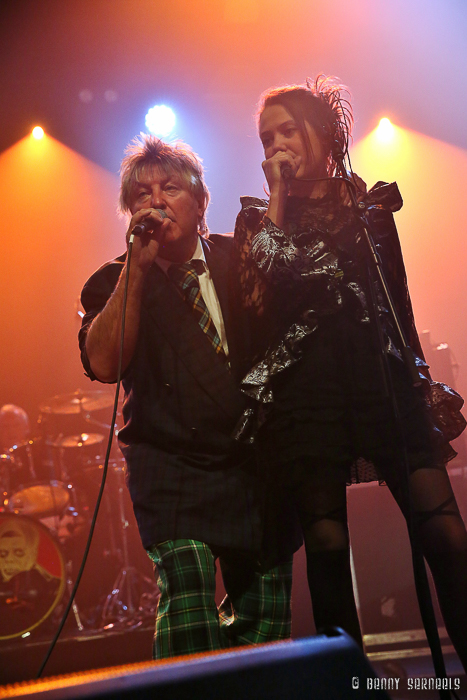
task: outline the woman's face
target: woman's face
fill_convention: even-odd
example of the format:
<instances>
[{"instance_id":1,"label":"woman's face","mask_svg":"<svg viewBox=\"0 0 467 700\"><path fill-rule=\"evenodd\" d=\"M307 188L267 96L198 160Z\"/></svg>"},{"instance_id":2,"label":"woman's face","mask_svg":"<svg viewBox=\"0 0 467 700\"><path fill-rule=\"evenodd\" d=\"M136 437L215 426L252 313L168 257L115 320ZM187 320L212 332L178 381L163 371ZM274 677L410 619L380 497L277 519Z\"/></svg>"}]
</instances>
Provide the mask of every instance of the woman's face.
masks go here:
<instances>
[{"instance_id":1,"label":"woman's face","mask_svg":"<svg viewBox=\"0 0 467 700\"><path fill-rule=\"evenodd\" d=\"M266 106L261 114L259 122L259 135L262 142L266 159L272 158L279 150L289 154L295 162L300 161L300 165L295 175L295 179L307 178L317 178L326 176L326 156L321 142L314 128L305 119L305 126L311 149L309 156L300 129L289 111L282 104L275 104Z\"/></svg>"}]
</instances>

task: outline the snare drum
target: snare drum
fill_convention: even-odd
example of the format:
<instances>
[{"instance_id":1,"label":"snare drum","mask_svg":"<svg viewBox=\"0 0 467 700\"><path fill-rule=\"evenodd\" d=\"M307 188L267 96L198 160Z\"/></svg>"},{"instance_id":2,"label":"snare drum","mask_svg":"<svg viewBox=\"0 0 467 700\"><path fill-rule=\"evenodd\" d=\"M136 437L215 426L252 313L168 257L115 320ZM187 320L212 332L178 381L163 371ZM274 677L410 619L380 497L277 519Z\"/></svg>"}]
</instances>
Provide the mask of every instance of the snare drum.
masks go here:
<instances>
[{"instance_id":1,"label":"snare drum","mask_svg":"<svg viewBox=\"0 0 467 700\"><path fill-rule=\"evenodd\" d=\"M53 480L48 482L33 482L22 486L9 498L8 509L13 512L22 515L33 516L41 518L56 515L60 515L66 509L70 502L70 493L71 489L67 485L59 481Z\"/></svg>"},{"instance_id":2,"label":"snare drum","mask_svg":"<svg viewBox=\"0 0 467 700\"><path fill-rule=\"evenodd\" d=\"M59 544L44 525L30 518L10 513L0 513L0 640L25 635L43 623L51 614L62 598L66 584L65 565Z\"/></svg>"}]
</instances>

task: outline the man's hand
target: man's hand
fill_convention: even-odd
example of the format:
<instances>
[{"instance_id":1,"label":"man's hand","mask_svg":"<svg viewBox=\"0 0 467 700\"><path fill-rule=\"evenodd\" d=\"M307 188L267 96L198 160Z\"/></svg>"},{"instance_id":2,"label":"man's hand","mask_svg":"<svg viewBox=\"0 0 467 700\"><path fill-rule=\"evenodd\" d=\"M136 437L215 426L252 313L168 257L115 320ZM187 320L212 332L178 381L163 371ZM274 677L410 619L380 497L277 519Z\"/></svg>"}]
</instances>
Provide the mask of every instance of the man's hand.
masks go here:
<instances>
[{"instance_id":1,"label":"man's hand","mask_svg":"<svg viewBox=\"0 0 467 700\"><path fill-rule=\"evenodd\" d=\"M160 245L163 241L165 232L172 222L168 217L163 218L158 209L150 209L142 209L136 212L131 218L126 235L127 245L134 226L143 222L147 223L152 230L134 237L131 265L136 267L145 274L154 261L158 254Z\"/></svg>"},{"instance_id":2,"label":"man's hand","mask_svg":"<svg viewBox=\"0 0 467 700\"><path fill-rule=\"evenodd\" d=\"M126 234L127 246L134 226L144 221L153 229L134 237L131 260L126 315L125 337L123 350L122 365L123 371L127 367L134 352L139 328L142 293L146 274L158 255L159 247L164 238L164 233L171 224L171 218L163 218L156 208L139 209L132 217ZM120 345L120 333L126 272L125 264L113 294L102 311L94 320L88 332L86 343L86 348L91 367L96 376L102 381L111 382L116 380Z\"/></svg>"}]
</instances>

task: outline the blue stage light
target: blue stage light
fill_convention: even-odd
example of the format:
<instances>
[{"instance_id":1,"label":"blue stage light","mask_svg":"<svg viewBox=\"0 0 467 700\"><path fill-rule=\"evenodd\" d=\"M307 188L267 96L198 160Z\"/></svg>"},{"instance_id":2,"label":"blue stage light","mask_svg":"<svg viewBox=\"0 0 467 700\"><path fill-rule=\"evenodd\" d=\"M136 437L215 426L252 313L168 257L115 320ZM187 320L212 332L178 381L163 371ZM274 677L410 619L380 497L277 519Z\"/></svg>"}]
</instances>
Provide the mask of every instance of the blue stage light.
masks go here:
<instances>
[{"instance_id":1,"label":"blue stage light","mask_svg":"<svg viewBox=\"0 0 467 700\"><path fill-rule=\"evenodd\" d=\"M172 109L164 105L158 105L151 108L146 115L145 122L147 128L151 134L165 137L170 135L174 129L176 121L176 116Z\"/></svg>"}]
</instances>

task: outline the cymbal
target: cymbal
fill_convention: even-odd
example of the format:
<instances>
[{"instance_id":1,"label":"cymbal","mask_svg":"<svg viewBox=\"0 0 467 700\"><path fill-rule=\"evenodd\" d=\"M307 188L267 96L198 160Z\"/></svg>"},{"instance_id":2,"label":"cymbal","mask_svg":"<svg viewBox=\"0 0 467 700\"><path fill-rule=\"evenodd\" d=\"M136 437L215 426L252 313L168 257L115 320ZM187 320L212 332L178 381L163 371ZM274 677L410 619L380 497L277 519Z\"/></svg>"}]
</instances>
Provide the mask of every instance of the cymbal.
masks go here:
<instances>
[{"instance_id":1,"label":"cymbal","mask_svg":"<svg viewBox=\"0 0 467 700\"><path fill-rule=\"evenodd\" d=\"M79 390L75 392L56 396L50 399L40 407L40 413L67 414L78 414L84 412L90 412L105 408L112 407L114 400L113 395L108 392L102 391L95 391L84 393Z\"/></svg>"},{"instance_id":2,"label":"cymbal","mask_svg":"<svg viewBox=\"0 0 467 700\"><path fill-rule=\"evenodd\" d=\"M79 435L74 435L60 438L53 443L53 447L61 447L65 448L76 447L82 447L94 445L101 443L104 440L104 436L100 434L94 434L82 433Z\"/></svg>"}]
</instances>

